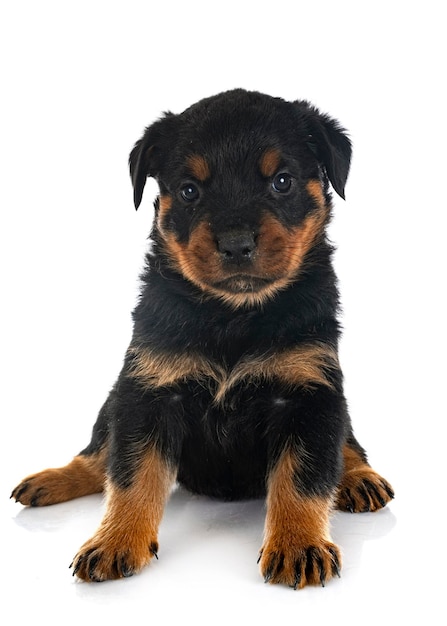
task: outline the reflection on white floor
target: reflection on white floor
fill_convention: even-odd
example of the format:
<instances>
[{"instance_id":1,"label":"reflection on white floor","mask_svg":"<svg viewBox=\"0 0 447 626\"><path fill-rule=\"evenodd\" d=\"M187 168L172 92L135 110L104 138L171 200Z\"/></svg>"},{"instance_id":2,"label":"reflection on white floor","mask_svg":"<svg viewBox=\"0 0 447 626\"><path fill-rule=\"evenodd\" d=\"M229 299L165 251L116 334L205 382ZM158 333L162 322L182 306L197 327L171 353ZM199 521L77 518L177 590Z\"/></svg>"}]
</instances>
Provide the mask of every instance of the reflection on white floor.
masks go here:
<instances>
[{"instance_id":1,"label":"reflection on white floor","mask_svg":"<svg viewBox=\"0 0 447 626\"><path fill-rule=\"evenodd\" d=\"M358 514L336 513L332 520L333 540L341 546L344 560L341 578L330 581L325 588L313 587L294 592L289 588L263 584L256 562L262 539L264 516L264 501L249 501L226 503L192 495L179 487L171 496L161 526L159 560L153 562L140 574L128 579L98 584L80 582L72 577L68 566L79 545L90 536L100 521L104 508L102 496L89 496L70 502L43 508L25 508L10 502L6 552L8 556L8 574L3 584L7 591L8 602L19 608L21 615L30 617L45 616L47 624L74 623L78 620L77 612L88 610L91 619L101 619L102 612L115 624L129 612L148 610L148 617L174 618L187 614L198 624L223 624L240 617L268 624L270 619L294 618L296 614L324 618L333 614L335 623L355 623L350 607L358 613L360 600L366 610L361 623L374 623L378 612L371 605L370 589L380 590L380 611L398 614L395 599L410 564L397 563L401 548L394 508L396 503L377 513ZM63 614L54 609L55 599ZM26 601L21 595L26 587Z\"/></svg>"},{"instance_id":2,"label":"reflection on white floor","mask_svg":"<svg viewBox=\"0 0 447 626\"><path fill-rule=\"evenodd\" d=\"M264 500L234 502L222 502L191 494L178 487L171 496L166 509L160 532L160 560L169 559L175 568L175 559L181 560L194 554L216 551L227 543L231 553L223 553L220 558L231 563L231 559L240 560L234 553L244 551L251 561L256 561L262 539L264 518ZM38 544L42 535L55 534L61 538L65 535L66 539L85 528L88 535L99 524L104 508L102 496L95 495L48 507L29 508L16 504L20 509L12 519L16 526L15 533L17 537L23 530L33 535ZM384 538L392 531L396 522L391 506L377 513L355 514L335 512L331 524L333 540L342 548L344 556L344 570L360 567L362 552L365 544ZM149 568L159 567L155 560ZM67 550L66 560L71 559ZM209 558L211 567L213 559Z\"/></svg>"}]
</instances>

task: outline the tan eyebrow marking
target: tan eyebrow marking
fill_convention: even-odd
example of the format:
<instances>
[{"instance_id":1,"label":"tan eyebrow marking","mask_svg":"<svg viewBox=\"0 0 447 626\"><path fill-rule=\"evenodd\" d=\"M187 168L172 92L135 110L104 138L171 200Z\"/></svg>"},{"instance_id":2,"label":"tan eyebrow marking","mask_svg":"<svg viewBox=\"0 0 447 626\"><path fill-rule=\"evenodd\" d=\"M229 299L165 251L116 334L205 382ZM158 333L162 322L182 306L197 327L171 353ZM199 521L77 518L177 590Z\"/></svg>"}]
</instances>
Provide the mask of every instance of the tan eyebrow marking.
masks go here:
<instances>
[{"instance_id":1,"label":"tan eyebrow marking","mask_svg":"<svg viewBox=\"0 0 447 626\"><path fill-rule=\"evenodd\" d=\"M263 154L260 160L259 164L261 172L265 177L269 177L276 173L279 166L281 160L281 156L279 150L275 148L268 148Z\"/></svg>"},{"instance_id":2,"label":"tan eyebrow marking","mask_svg":"<svg viewBox=\"0 0 447 626\"><path fill-rule=\"evenodd\" d=\"M191 154L187 159L187 166L193 176L198 180L202 182L206 181L210 176L211 174L208 162L206 160L203 156L196 154Z\"/></svg>"}]
</instances>

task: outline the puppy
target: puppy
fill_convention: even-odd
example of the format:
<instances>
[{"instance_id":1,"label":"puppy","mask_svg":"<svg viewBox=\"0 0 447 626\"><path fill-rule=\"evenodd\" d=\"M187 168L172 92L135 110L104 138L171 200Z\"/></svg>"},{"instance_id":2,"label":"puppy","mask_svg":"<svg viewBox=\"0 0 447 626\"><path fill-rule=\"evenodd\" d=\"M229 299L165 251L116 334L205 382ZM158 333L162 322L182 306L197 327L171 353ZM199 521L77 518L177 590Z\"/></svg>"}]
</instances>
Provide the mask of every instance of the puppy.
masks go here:
<instances>
[{"instance_id":1,"label":"puppy","mask_svg":"<svg viewBox=\"0 0 447 626\"><path fill-rule=\"evenodd\" d=\"M369 466L365 452L355 439L347 409L337 351L339 335L337 286L331 259L332 250L325 233L331 213L330 185L342 199L350 165L351 144L340 125L305 101L292 102L238 89L202 100L179 115L168 113L149 127L130 153L130 169L136 209L140 205L147 176L156 178L160 192L155 204L155 216L140 298L133 315L134 331L119 377L100 412L89 444L67 466L30 475L13 490L12 497L24 505L43 506L106 490L106 514L95 535L82 546L72 562L73 574L88 582L129 577L158 555L158 530L166 502L176 481L193 492L226 500L266 497L265 535L258 559L264 580L300 588L308 584L324 584L341 570L340 550L331 540L328 521L333 508L353 512L380 510L394 495L391 486Z\"/></svg>"}]
</instances>

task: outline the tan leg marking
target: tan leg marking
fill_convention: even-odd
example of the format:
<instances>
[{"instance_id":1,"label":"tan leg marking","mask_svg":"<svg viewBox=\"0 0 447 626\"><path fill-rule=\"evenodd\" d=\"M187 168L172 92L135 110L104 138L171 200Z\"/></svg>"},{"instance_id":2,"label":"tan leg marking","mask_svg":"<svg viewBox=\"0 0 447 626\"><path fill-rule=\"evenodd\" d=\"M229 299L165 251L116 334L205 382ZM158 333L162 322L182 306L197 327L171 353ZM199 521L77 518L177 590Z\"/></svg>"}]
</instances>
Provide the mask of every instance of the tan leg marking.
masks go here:
<instances>
[{"instance_id":1,"label":"tan leg marking","mask_svg":"<svg viewBox=\"0 0 447 626\"><path fill-rule=\"evenodd\" d=\"M83 496L103 491L105 478L107 452L104 448L98 454L76 456L69 464L61 468L52 468L26 477L13 491L11 496L23 505L40 506L55 504Z\"/></svg>"},{"instance_id":2,"label":"tan leg marking","mask_svg":"<svg viewBox=\"0 0 447 626\"><path fill-rule=\"evenodd\" d=\"M308 584L323 584L339 572L341 561L339 549L331 541L329 533L329 520L332 498L301 496L298 491L295 479L298 463L296 457L290 450L286 450L270 475L268 483L267 508L264 543L260 553L260 568L266 582L277 583L284 583L294 588L301 588Z\"/></svg>"},{"instance_id":3,"label":"tan leg marking","mask_svg":"<svg viewBox=\"0 0 447 626\"><path fill-rule=\"evenodd\" d=\"M107 504L106 513L96 534L81 547L72 564L74 574L86 581L94 581L98 582L130 576L143 568L158 552L158 529L167 499L177 473L161 457L156 450L150 449L145 455L135 475L132 485L127 488L120 488L109 483L107 487Z\"/></svg>"},{"instance_id":4,"label":"tan leg marking","mask_svg":"<svg viewBox=\"0 0 447 626\"><path fill-rule=\"evenodd\" d=\"M346 444L343 451L344 463L344 470L336 498L336 506L339 510L352 512L372 512L381 509L394 497L394 493L393 489L389 483L370 467L355 450Z\"/></svg>"}]
</instances>

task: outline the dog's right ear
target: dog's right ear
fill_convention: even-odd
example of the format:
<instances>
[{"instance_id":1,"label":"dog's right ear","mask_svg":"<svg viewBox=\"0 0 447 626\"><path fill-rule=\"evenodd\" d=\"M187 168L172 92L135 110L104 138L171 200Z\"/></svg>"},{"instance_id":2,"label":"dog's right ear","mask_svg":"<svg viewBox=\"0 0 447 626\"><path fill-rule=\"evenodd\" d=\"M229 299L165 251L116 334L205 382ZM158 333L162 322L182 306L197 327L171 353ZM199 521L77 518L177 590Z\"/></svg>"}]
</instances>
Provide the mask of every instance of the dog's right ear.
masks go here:
<instances>
[{"instance_id":1,"label":"dog's right ear","mask_svg":"<svg viewBox=\"0 0 447 626\"><path fill-rule=\"evenodd\" d=\"M135 209L138 209L141 202L146 181L148 177L157 177L161 168L163 157L166 153L168 140L174 136L174 127L178 116L168 112L163 117L150 126L146 128L142 138L137 141L129 156L129 162L130 174L134 190L134 201Z\"/></svg>"}]
</instances>

